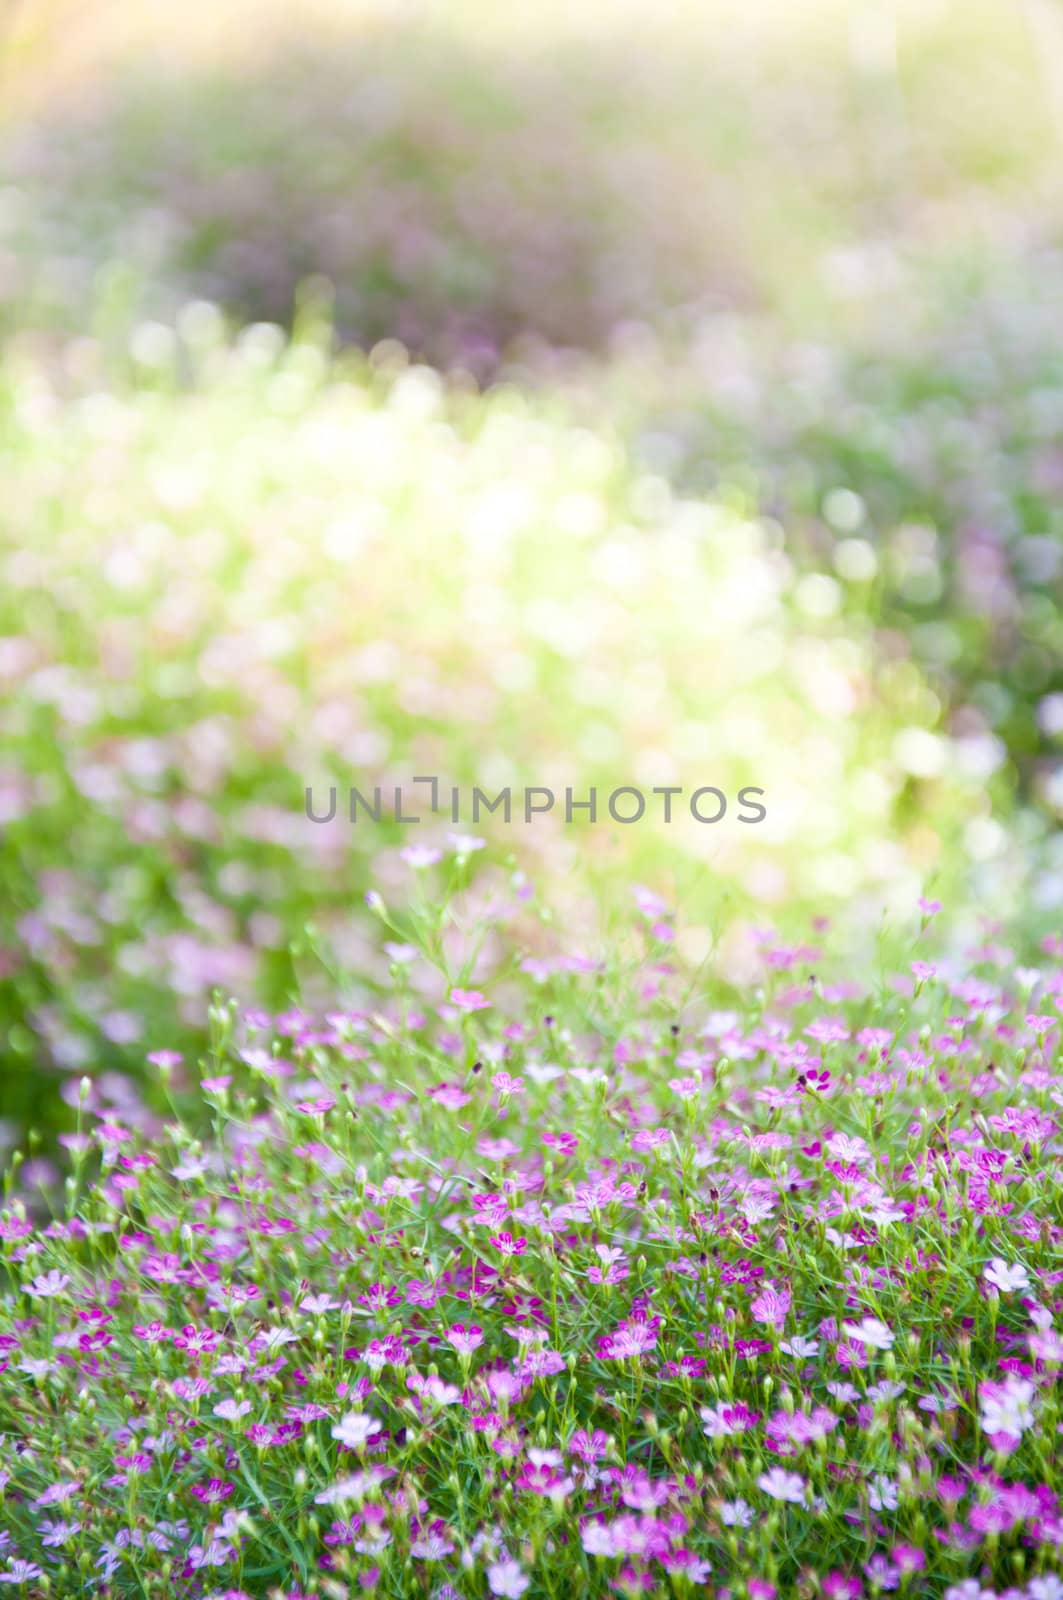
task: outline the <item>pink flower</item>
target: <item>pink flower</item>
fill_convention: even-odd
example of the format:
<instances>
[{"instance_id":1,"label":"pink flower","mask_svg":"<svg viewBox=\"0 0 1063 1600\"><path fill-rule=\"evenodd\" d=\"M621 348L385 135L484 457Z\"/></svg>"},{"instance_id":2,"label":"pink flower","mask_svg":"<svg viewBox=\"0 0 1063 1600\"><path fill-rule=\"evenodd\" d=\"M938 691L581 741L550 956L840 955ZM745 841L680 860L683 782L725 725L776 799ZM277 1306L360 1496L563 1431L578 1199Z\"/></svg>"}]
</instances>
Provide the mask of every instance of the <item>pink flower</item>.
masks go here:
<instances>
[{"instance_id":1,"label":"pink flower","mask_svg":"<svg viewBox=\"0 0 1063 1600\"><path fill-rule=\"evenodd\" d=\"M865 1140L857 1136L836 1133L827 1142L827 1147L835 1160L862 1165L871 1159L871 1151Z\"/></svg>"},{"instance_id":2,"label":"pink flower","mask_svg":"<svg viewBox=\"0 0 1063 1600\"><path fill-rule=\"evenodd\" d=\"M448 1111L457 1111L469 1103L473 1097L456 1084L442 1083L426 1091L427 1096Z\"/></svg>"},{"instance_id":3,"label":"pink flower","mask_svg":"<svg viewBox=\"0 0 1063 1600\"><path fill-rule=\"evenodd\" d=\"M522 1467L517 1482L517 1488L558 1500L567 1496L573 1488L573 1479L564 1475L560 1466L562 1458L559 1451L532 1449L528 1450L528 1458Z\"/></svg>"},{"instance_id":4,"label":"pink flower","mask_svg":"<svg viewBox=\"0 0 1063 1600\"><path fill-rule=\"evenodd\" d=\"M648 1323L635 1318L621 1323L613 1333L600 1338L597 1352L599 1359L613 1360L638 1359L653 1350L657 1344L656 1322Z\"/></svg>"},{"instance_id":5,"label":"pink flower","mask_svg":"<svg viewBox=\"0 0 1063 1600\"><path fill-rule=\"evenodd\" d=\"M743 1404L719 1402L715 1407L702 1407L700 1413L703 1424L703 1433L710 1438L726 1437L751 1430L759 1423L760 1415Z\"/></svg>"},{"instance_id":6,"label":"pink flower","mask_svg":"<svg viewBox=\"0 0 1063 1600\"><path fill-rule=\"evenodd\" d=\"M523 1079L519 1077L513 1078L507 1071L501 1071L492 1078L493 1087L498 1091L500 1096L521 1095L525 1093Z\"/></svg>"},{"instance_id":7,"label":"pink flower","mask_svg":"<svg viewBox=\"0 0 1063 1600\"><path fill-rule=\"evenodd\" d=\"M570 1452L585 1463L590 1464L606 1455L610 1442L609 1437L603 1430L596 1430L591 1435L585 1430L579 1430L573 1434L568 1447Z\"/></svg>"},{"instance_id":8,"label":"pink flower","mask_svg":"<svg viewBox=\"0 0 1063 1600\"><path fill-rule=\"evenodd\" d=\"M767 1285L751 1304L751 1313L756 1321L775 1327L781 1327L789 1310L792 1298L790 1290L785 1288L777 1290Z\"/></svg>"},{"instance_id":9,"label":"pink flower","mask_svg":"<svg viewBox=\"0 0 1063 1600\"><path fill-rule=\"evenodd\" d=\"M452 1005L462 1012L475 1012L489 1007L490 1003L480 991L459 989L455 988L451 990L449 998Z\"/></svg>"},{"instance_id":10,"label":"pink flower","mask_svg":"<svg viewBox=\"0 0 1063 1600\"><path fill-rule=\"evenodd\" d=\"M208 1504L219 1503L229 1497L234 1491L235 1485L231 1482L214 1477L204 1483L193 1485L191 1492L201 1503Z\"/></svg>"},{"instance_id":11,"label":"pink flower","mask_svg":"<svg viewBox=\"0 0 1063 1600\"><path fill-rule=\"evenodd\" d=\"M490 1236L490 1242L507 1258L519 1256L525 1253L527 1246L526 1237L522 1236L515 1239L509 1231L502 1231L497 1234Z\"/></svg>"},{"instance_id":12,"label":"pink flower","mask_svg":"<svg viewBox=\"0 0 1063 1600\"><path fill-rule=\"evenodd\" d=\"M830 1600L859 1600L862 1593L862 1582L857 1578L833 1570L822 1581L823 1594Z\"/></svg>"},{"instance_id":13,"label":"pink flower","mask_svg":"<svg viewBox=\"0 0 1063 1600\"><path fill-rule=\"evenodd\" d=\"M483 1343L483 1329L478 1325L467 1326L458 1322L444 1335L459 1354L469 1356Z\"/></svg>"},{"instance_id":14,"label":"pink flower","mask_svg":"<svg viewBox=\"0 0 1063 1600\"><path fill-rule=\"evenodd\" d=\"M902 1573L921 1573L927 1563L927 1557L913 1544L895 1544L890 1552L895 1567Z\"/></svg>"},{"instance_id":15,"label":"pink flower","mask_svg":"<svg viewBox=\"0 0 1063 1600\"><path fill-rule=\"evenodd\" d=\"M419 870L437 864L442 858L442 850L433 847L417 845L410 845L400 851L400 856L412 869Z\"/></svg>"}]
</instances>

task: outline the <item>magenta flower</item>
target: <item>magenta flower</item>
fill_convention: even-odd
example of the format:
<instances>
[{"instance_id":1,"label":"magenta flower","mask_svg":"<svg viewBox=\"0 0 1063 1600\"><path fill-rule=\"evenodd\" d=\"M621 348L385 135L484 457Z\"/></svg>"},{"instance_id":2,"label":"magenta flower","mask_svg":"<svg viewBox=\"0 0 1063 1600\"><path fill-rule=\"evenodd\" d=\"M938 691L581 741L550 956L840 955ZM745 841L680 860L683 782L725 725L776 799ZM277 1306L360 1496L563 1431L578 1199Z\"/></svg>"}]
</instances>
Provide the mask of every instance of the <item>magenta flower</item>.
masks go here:
<instances>
[{"instance_id":1,"label":"magenta flower","mask_svg":"<svg viewBox=\"0 0 1063 1600\"><path fill-rule=\"evenodd\" d=\"M206 1504L220 1503L233 1494L235 1486L232 1482L213 1477L205 1483L193 1485L191 1491L194 1497Z\"/></svg>"},{"instance_id":2,"label":"magenta flower","mask_svg":"<svg viewBox=\"0 0 1063 1600\"><path fill-rule=\"evenodd\" d=\"M574 1481L561 1470L562 1457L560 1452L533 1448L528 1450L528 1456L516 1480L518 1488L557 1500L565 1498L573 1489Z\"/></svg>"},{"instance_id":3,"label":"magenta flower","mask_svg":"<svg viewBox=\"0 0 1063 1600\"><path fill-rule=\"evenodd\" d=\"M478 1324L467 1327L459 1322L448 1330L445 1337L460 1355L471 1356L483 1341L483 1330Z\"/></svg>"},{"instance_id":4,"label":"magenta flower","mask_svg":"<svg viewBox=\"0 0 1063 1600\"><path fill-rule=\"evenodd\" d=\"M490 1243L495 1246L504 1257L510 1258L523 1255L527 1248L527 1239L523 1236L516 1238L506 1229L490 1236Z\"/></svg>"},{"instance_id":5,"label":"magenta flower","mask_svg":"<svg viewBox=\"0 0 1063 1600\"><path fill-rule=\"evenodd\" d=\"M782 1326L789 1310L792 1298L790 1290L786 1288L778 1290L767 1285L751 1303L751 1313L756 1321L777 1328Z\"/></svg>"}]
</instances>

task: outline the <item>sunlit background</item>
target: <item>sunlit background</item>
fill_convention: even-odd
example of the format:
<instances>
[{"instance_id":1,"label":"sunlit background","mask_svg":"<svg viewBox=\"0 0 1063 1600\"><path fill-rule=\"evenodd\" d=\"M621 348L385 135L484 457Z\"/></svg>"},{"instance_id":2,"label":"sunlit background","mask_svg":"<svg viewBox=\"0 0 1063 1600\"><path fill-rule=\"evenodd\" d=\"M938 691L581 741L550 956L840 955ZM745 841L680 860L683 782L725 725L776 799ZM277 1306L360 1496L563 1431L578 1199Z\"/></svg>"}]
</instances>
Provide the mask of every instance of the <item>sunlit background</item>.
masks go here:
<instances>
[{"instance_id":1,"label":"sunlit background","mask_svg":"<svg viewBox=\"0 0 1063 1600\"><path fill-rule=\"evenodd\" d=\"M31 1118L44 1128L90 1065L120 1099L148 1050L196 1038L213 987L281 1004L323 980L318 940L354 993L388 976L365 892L405 893L410 842L453 851L451 822L310 824L303 789L392 787L425 772L464 789L547 785L580 798L624 785L763 789L764 824L662 822L656 805L635 825L460 819L485 840L500 883L519 873L556 908L559 937L588 948L639 882L681 907L678 960L738 967L749 928L829 914L864 930L931 890L956 910L1005 918L1019 944L1057 926L1063 899L1063 204L1063 9L1052 0L768 4L305 5L20 4L0 9L4 106L0 180L0 643L4 744L0 774L0 1102L12 1139Z\"/></svg>"}]
</instances>

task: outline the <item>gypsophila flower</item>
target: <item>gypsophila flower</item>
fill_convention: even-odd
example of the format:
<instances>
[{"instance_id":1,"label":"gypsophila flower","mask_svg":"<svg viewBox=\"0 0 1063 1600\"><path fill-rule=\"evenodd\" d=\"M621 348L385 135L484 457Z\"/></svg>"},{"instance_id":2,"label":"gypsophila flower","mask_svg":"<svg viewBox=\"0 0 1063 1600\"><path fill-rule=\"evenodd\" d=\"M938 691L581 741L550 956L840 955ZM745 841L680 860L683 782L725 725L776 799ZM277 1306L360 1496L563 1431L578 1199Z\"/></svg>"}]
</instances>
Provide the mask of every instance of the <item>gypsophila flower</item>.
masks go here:
<instances>
[{"instance_id":1,"label":"gypsophila flower","mask_svg":"<svg viewBox=\"0 0 1063 1600\"><path fill-rule=\"evenodd\" d=\"M332 1437L349 1449L360 1449L381 1430L380 1422L363 1413L347 1413L331 1430Z\"/></svg>"},{"instance_id":2,"label":"gypsophila flower","mask_svg":"<svg viewBox=\"0 0 1063 1600\"><path fill-rule=\"evenodd\" d=\"M885 1351L891 1349L896 1338L893 1333L881 1320L866 1315L858 1324L844 1323L844 1333L848 1339L872 1350Z\"/></svg>"},{"instance_id":3,"label":"gypsophila flower","mask_svg":"<svg viewBox=\"0 0 1063 1600\"><path fill-rule=\"evenodd\" d=\"M530 1580L523 1572L518 1562L510 1559L489 1564L487 1568L488 1586L491 1594L503 1600L519 1600L529 1586Z\"/></svg>"},{"instance_id":4,"label":"gypsophila flower","mask_svg":"<svg viewBox=\"0 0 1063 1600\"><path fill-rule=\"evenodd\" d=\"M887 1477L882 1474L876 1474L869 1484L868 1489L868 1500L872 1509L879 1511L896 1509L898 1502L898 1493L896 1485Z\"/></svg>"},{"instance_id":5,"label":"gypsophila flower","mask_svg":"<svg viewBox=\"0 0 1063 1600\"><path fill-rule=\"evenodd\" d=\"M12 1292L0 1303L1 1565L16 1592L69 1588L119 1592L168 1561L171 1587L205 1596L338 1586L379 1594L411 1572L427 1594L625 1593L705 1588L781 1598L806 1581L831 1600L971 1585L1002 1600L1051 1600L1061 1524L1057 1382L1063 1358L1059 1129L1063 1079L1049 1042L1026 1022L1063 998L1063 938L1023 989L995 933L978 949L975 979L955 965L921 997L906 972L873 986L820 949L751 935L751 978L733 974L731 1011L711 1013L687 987L680 918L652 906L632 941L632 982L615 1014L606 964L548 949L554 936L574 944L581 924L538 922L510 880L460 871L460 916L417 893L407 915L389 906L361 1011L316 989L277 1016L213 999L204 1071L233 1077L227 1095L175 1082L197 1105L197 1124L158 1119L102 1069L67 1097L85 1138L57 1148L76 1176L68 1201L38 1215L20 1197L18 1166L0 1221ZM433 967L440 939L451 970L482 972L496 999L470 1023ZM402 925L428 958L397 965L382 936ZM536 956L506 948L515 926L534 934ZM257 896L252 867L227 892ZM830 1060L830 1092L808 1091L823 1064ZM296 1550L308 1577L287 1571Z\"/></svg>"},{"instance_id":6,"label":"gypsophila flower","mask_svg":"<svg viewBox=\"0 0 1063 1600\"><path fill-rule=\"evenodd\" d=\"M487 999L480 991L455 988L450 991L450 1003L458 1010L464 1012L473 1012L485 1009L490 1005Z\"/></svg>"},{"instance_id":7,"label":"gypsophila flower","mask_svg":"<svg viewBox=\"0 0 1063 1600\"><path fill-rule=\"evenodd\" d=\"M752 1507L743 1499L739 1498L732 1501L722 1502L719 1508L719 1515L725 1526L740 1527L749 1527L754 1520L755 1514Z\"/></svg>"},{"instance_id":8,"label":"gypsophila flower","mask_svg":"<svg viewBox=\"0 0 1063 1600\"><path fill-rule=\"evenodd\" d=\"M779 1467L758 1475L757 1483L759 1488L773 1499L788 1503L803 1504L807 1493L805 1480L797 1474L785 1471Z\"/></svg>"},{"instance_id":9,"label":"gypsophila flower","mask_svg":"<svg viewBox=\"0 0 1063 1600\"><path fill-rule=\"evenodd\" d=\"M1030 1281L1026 1268L1019 1263L1009 1264L999 1257L993 1257L984 1269L983 1276L988 1283L1002 1293L1007 1293L1030 1288Z\"/></svg>"},{"instance_id":10,"label":"gypsophila flower","mask_svg":"<svg viewBox=\"0 0 1063 1600\"><path fill-rule=\"evenodd\" d=\"M47 1298L62 1294L72 1281L70 1274L64 1274L57 1269L53 1269L46 1273L39 1275L32 1280L27 1292L36 1298Z\"/></svg>"}]
</instances>

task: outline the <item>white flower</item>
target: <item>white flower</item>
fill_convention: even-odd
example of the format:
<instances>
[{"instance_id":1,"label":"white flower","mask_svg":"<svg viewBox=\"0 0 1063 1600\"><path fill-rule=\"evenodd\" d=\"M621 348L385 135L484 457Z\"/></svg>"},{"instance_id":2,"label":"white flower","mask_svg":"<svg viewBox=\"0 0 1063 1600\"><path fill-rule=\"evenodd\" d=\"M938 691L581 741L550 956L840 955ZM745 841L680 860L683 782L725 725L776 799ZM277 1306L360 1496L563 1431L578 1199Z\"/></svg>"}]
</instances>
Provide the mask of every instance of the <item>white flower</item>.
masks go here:
<instances>
[{"instance_id":1,"label":"white flower","mask_svg":"<svg viewBox=\"0 0 1063 1600\"><path fill-rule=\"evenodd\" d=\"M18 1363L18 1370L37 1379L41 1379L54 1370L58 1370L55 1362L42 1358L27 1358Z\"/></svg>"},{"instance_id":2,"label":"white flower","mask_svg":"<svg viewBox=\"0 0 1063 1600\"><path fill-rule=\"evenodd\" d=\"M754 1518L753 1508L741 1497L734 1500L722 1502L719 1509L721 1521L727 1526L747 1527L751 1525Z\"/></svg>"},{"instance_id":3,"label":"white flower","mask_svg":"<svg viewBox=\"0 0 1063 1600\"><path fill-rule=\"evenodd\" d=\"M1029 1349L1036 1358L1046 1361L1063 1362L1063 1336L1055 1328L1049 1327L1033 1333L1028 1336Z\"/></svg>"},{"instance_id":4,"label":"white flower","mask_svg":"<svg viewBox=\"0 0 1063 1600\"><path fill-rule=\"evenodd\" d=\"M186 1157L171 1171L171 1175L181 1181L191 1181L204 1175L207 1169L205 1161L198 1157Z\"/></svg>"},{"instance_id":5,"label":"white flower","mask_svg":"<svg viewBox=\"0 0 1063 1600\"><path fill-rule=\"evenodd\" d=\"M612 1531L608 1525L600 1522L591 1522L583 1526L581 1533L582 1547L586 1553L597 1556L610 1557L614 1554L614 1542Z\"/></svg>"},{"instance_id":6,"label":"white flower","mask_svg":"<svg viewBox=\"0 0 1063 1600\"><path fill-rule=\"evenodd\" d=\"M775 1500L797 1504L804 1503L806 1486L805 1481L800 1475L788 1472L777 1466L768 1472L760 1474L757 1481L761 1490Z\"/></svg>"},{"instance_id":7,"label":"white flower","mask_svg":"<svg viewBox=\"0 0 1063 1600\"><path fill-rule=\"evenodd\" d=\"M487 1567L487 1578L491 1594L505 1600L519 1600L529 1585L530 1580L524 1573L516 1560L511 1559L493 1563Z\"/></svg>"},{"instance_id":8,"label":"white flower","mask_svg":"<svg viewBox=\"0 0 1063 1600\"><path fill-rule=\"evenodd\" d=\"M224 1420L236 1421L250 1413L252 1409L252 1402L245 1400L237 1403L234 1399L226 1399L215 1405L212 1409L212 1414Z\"/></svg>"},{"instance_id":9,"label":"white flower","mask_svg":"<svg viewBox=\"0 0 1063 1600\"><path fill-rule=\"evenodd\" d=\"M452 832L448 834L448 840L452 849L460 858L484 848L486 841L479 837Z\"/></svg>"},{"instance_id":10,"label":"white flower","mask_svg":"<svg viewBox=\"0 0 1063 1600\"><path fill-rule=\"evenodd\" d=\"M1026 1268L1020 1263L1009 1264L1000 1257L994 1257L985 1268L983 1272L984 1279L1002 1293L1030 1288L1030 1281Z\"/></svg>"},{"instance_id":11,"label":"white flower","mask_svg":"<svg viewBox=\"0 0 1063 1600\"><path fill-rule=\"evenodd\" d=\"M439 849L427 846L410 845L399 852L403 860L416 871L436 864L442 857L442 853Z\"/></svg>"},{"instance_id":12,"label":"white flower","mask_svg":"<svg viewBox=\"0 0 1063 1600\"><path fill-rule=\"evenodd\" d=\"M326 1294L313 1294L304 1299L298 1308L302 1313L310 1315L321 1315L340 1308L340 1302Z\"/></svg>"},{"instance_id":13,"label":"white flower","mask_svg":"<svg viewBox=\"0 0 1063 1600\"><path fill-rule=\"evenodd\" d=\"M441 1532L433 1530L412 1542L410 1546L410 1554L414 1559L430 1561L440 1561L453 1552L454 1546Z\"/></svg>"},{"instance_id":14,"label":"white flower","mask_svg":"<svg viewBox=\"0 0 1063 1600\"><path fill-rule=\"evenodd\" d=\"M376 1481L367 1471L341 1478L315 1496L315 1504L333 1505L349 1501L360 1501Z\"/></svg>"},{"instance_id":15,"label":"white flower","mask_svg":"<svg viewBox=\"0 0 1063 1600\"><path fill-rule=\"evenodd\" d=\"M896 1484L883 1474L876 1474L869 1487L869 1505L874 1510L891 1510L896 1509L898 1502L898 1492Z\"/></svg>"},{"instance_id":16,"label":"white flower","mask_svg":"<svg viewBox=\"0 0 1063 1600\"><path fill-rule=\"evenodd\" d=\"M28 1289L28 1293L35 1297L52 1297L61 1293L71 1282L70 1276L52 1268L49 1272L37 1276Z\"/></svg>"},{"instance_id":17,"label":"white flower","mask_svg":"<svg viewBox=\"0 0 1063 1600\"><path fill-rule=\"evenodd\" d=\"M783 1352L799 1359L808 1359L818 1355L819 1341L802 1335L795 1335L794 1337L781 1343L780 1348Z\"/></svg>"},{"instance_id":18,"label":"white flower","mask_svg":"<svg viewBox=\"0 0 1063 1600\"><path fill-rule=\"evenodd\" d=\"M363 1413L351 1412L346 1415L331 1430L332 1437L342 1444L353 1449L362 1448L370 1438L381 1430L381 1422Z\"/></svg>"},{"instance_id":19,"label":"white flower","mask_svg":"<svg viewBox=\"0 0 1063 1600\"><path fill-rule=\"evenodd\" d=\"M1063 1580L1053 1575L1049 1574L1033 1578L1028 1583L1026 1593L1029 1600L1063 1600Z\"/></svg>"},{"instance_id":20,"label":"white flower","mask_svg":"<svg viewBox=\"0 0 1063 1600\"><path fill-rule=\"evenodd\" d=\"M1010 1377L1002 1383L985 1383L980 1396L981 1421L984 1432L990 1435L1001 1434L1018 1437L1034 1422L1032 1403L1036 1392L1034 1385L1026 1380Z\"/></svg>"},{"instance_id":21,"label":"white flower","mask_svg":"<svg viewBox=\"0 0 1063 1600\"><path fill-rule=\"evenodd\" d=\"M844 1331L848 1339L863 1344L869 1348L886 1351L890 1349L894 1342L894 1333L882 1322L876 1318L867 1316L863 1318L859 1324L844 1323Z\"/></svg>"}]
</instances>

